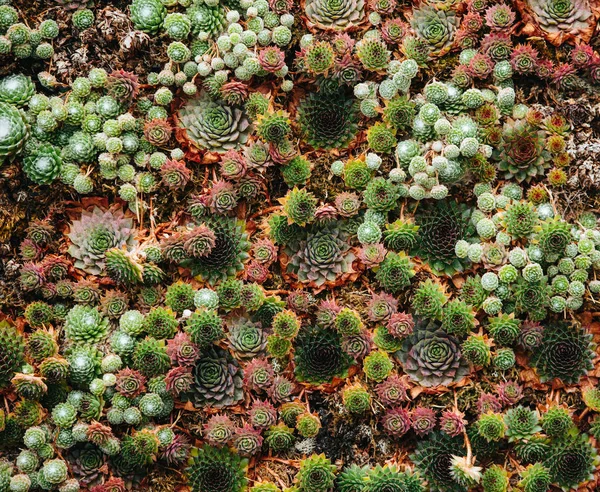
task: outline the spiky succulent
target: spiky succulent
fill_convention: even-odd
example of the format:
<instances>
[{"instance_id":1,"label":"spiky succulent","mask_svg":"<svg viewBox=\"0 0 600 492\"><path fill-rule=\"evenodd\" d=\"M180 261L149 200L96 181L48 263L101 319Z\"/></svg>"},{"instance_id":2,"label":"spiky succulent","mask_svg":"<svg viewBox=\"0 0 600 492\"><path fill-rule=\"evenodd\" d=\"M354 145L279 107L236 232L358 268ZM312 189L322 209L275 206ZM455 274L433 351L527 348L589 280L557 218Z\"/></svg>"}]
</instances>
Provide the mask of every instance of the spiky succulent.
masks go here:
<instances>
[{"instance_id":1,"label":"spiky succulent","mask_svg":"<svg viewBox=\"0 0 600 492\"><path fill-rule=\"evenodd\" d=\"M68 236L71 242L68 252L75 260L75 266L89 273L97 275L103 273L105 265L104 263L106 251L112 248L131 248L135 245L133 222L132 218L127 218L121 210L108 210L104 211L95 206L91 211L83 210L80 218L72 223Z\"/></svg>"},{"instance_id":2,"label":"spiky succulent","mask_svg":"<svg viewBox=\"0 0 600 492\"><path fill-rule=\"evenodd\" d=\"M446 293L444 288L439 282L428 279L425 281L420 283L415 292L412 303L412 308L417 315L427 318L434 319L441 319L443 308L447 301Z\"/></svg>"},{"instance_id":3,"label":"spiky succulent","mask_svg":"<svg viewBox=\"0 0 600 492\"><path fill-rule=\"evenodd\" d=\"M592 479L594 471L598 462L597 453L595 448L590 444L587 434L570 436L562 440L557 441L548 451L544 459L543 463L550 473L551 481L566 490L578 488L581 483Z\"/></svg>"},{"instance_id":4,"label":"spiky succulent","mask_svg":"<svg viewBox=\"0 0 600 492\"><path fill-rule=\"evenodd\" d=\"M338 334L328 330L316 328L309 328L302 332L298 337L295 349L296 378L301 381L316 384L331 382L334 377L343 378L347 376L347 372L352 360L342 349L341 338Z\"/></svg>"},{"instance_id":5,"label":"spiky succulent","mask_svg":"<svg viewBox=\"0 0 600 492\"><path fill-rule=\"evenodd\" d=\"M243 374L238 364L227 351L219 348L210 348L204 352L193 371L194 381L190 398L198 407L211 406L217 408L233 405L243 398L242 384L243 380Z\"/></svg>"},{"instance_id":6,"label":"spiky succulent","mask_svg":"<svg viewBox=\"0 0 600 492\"><path fill-rule=\"evenodd\" d=\"M441 385L447 385L461 381L469 372L468 363L462 358L459 340L441 329L438 323L417 318L413 333L405 339L403 346L395 355L401 362L404 370L412 380L423 386L429 387Z\"/></svg>"},{"instance_id":7,"label":"spiky succulent","mask_svg":"<svg viewBox=\"0 0 600 492\"><path fill-rule=\"evenodd\" d=\"M21 366L25 361L24 357L25 353L25 343L23 338L16 328L12 326L5 320L0 323L0 388L8 385L15 372L19 370Z\"/></svg>"},{"instance_id":8,"label":"spiky succulent","mask_svg":"<svg viewBox=\"0 0 600 492\"><path fill-rule=\"evenodd\" d=\"M23 163L23 169L30 180L38 184L48 184L55 180L60 174L62 167L62 160L59 152L57 148L50 144L42 144L31 154L24 158Z\"/></svg>"},{"instance_id":9,"label":"spiky succulent","mask_svg":"<svg viewBox=\"0 0 600 492\"><path fill-rule=\"evenodd\" d=\"M366 486L365 482L369 469L368 467L361 467L357 465L351 465L344 469L338 476L336 482L338 489L342 492L364 492Z\"/></svg>"},{"instance_id":10,"label":"spiky succulent","mask_svg":"<svg viewBox=\"0 0 600 492\"><path fill-rule=\"evenodd\" d=\"M545 254L553 255L556 254L561 255L564 253L565 249L572 239L571 230L569 224L561 219L560 216L555 216L554 218L544 221L535 228L536 235L536 239L540 247Z\"/></svg>"},{"instance_id":11,"label":"spiky succulent","mask_svg":"<svg viewBox=\"0 0 600 492\"><path fill-rule=\"evenodd\" d=\"M193 492L242 492L247 489L247 480L245 475L245 471L247 467L247 460L242 458L238 455L226 448L217 448L207 445L202 446L204 447L193 450L190 464L186 471L192 488Z\"/></svg>"},{"instance_id":12,"label":"spiky succulent","mask_svg":"<svg viewBox=\"0 0 600 492\"><path fill-rule=\"evenodd\" d=\"M229 106L224 103L215 102L203 94L189 101L178 111L178 126L183 129L190 143L196 148L215 152L225 153L229 150L238 148L246 143L252 127L244 110L235 106Z\"/></svg>"},{"instance_id":13,"label":"spiky succulent","mask_svg":"<svg viewBox=\"0 0 600 492\"><path fill-rule=\"evenodd\" d=\"M75 343L93 344L100 341L107 336L109 327L109 319L102 316L98 309L93 307L82 305L76 305L68 313L65 320L65 333L68 340Z\"/></svg>"},{"instance_id":14,"label":"spiky succulent","mask_svg":"<svg viewBox=\"0 0 600 492\"><path fill-rule=\"evenodd\" d=\"M308 0L305 4L305 13L310 22L323 29L343 29L359 23L363 20L365 13L365 0L343 0L339 1L329 0Z\"/></svg>"},{"instance_id":15,"label":"spiky succulent","mask_svg":"<svg viewBox=\"0 0 600 492\"><path fill-rule=\"evenodd\" d=\"M147 377L153 377L164 373L170 368L170 359L168 355L163 341L159 341L152 337L147 337L137 343L132 355L133 367L141 372Z\"/></svg>"},{"instance_id":16,"label":"spiky succulent","mask_svg":"<svg viewBox=\"0 0 600 492\"><path fill-rule=\"evenodd\" d=\"M550 488L551 479L549 471L544 466L542 463L536 463L529 466L520 473L521 480L519 484L523 489L524 492L531 492L546 491Z\"/></svg>"},{"instance_id":17,"label":"spiky succulent","mask_svg":"<svg viewBox=\"0 0 600 492\"><path fill-rule=\"evenodd\" d=\"M418 239L418 227L410 220L397 219L394 223L386 224L386 228L383 232L383 240L386 247L396 252L403 251L411 251Z\"/></svg>"},{"instance_id":18,"label":"spiky succulent","mask_svg":"<svg viewBox=\"0 0 600 492\"><path fill-rule=\"evenodd\" d=\"M576 384L593 366L592 361L595 357L594 346L591 341L592 335L585 332L583 328L576 325L571 326L564 322L553 322L545 327L541 345L535 350L531 358L531 364L536 370L542 381L549 381L556 378L568 384Z\"/></svg>"},{"instance_id":19,"label":"spiky succulent","mask_svg":"<svg viewBox=\"0 0 600 492\"><path fill-rule=\"evenodd\" d=\"M288 247L287 252L291 257L288 266L288 270L296 275L301 282L308 283L319 287L326 283L333 283L344 274L352 272L352 263L355 258L354 254L350 251L350 246L347 242L347 234L333 224L323 226L314 226L308 233L306 238L296 245Z\"/></svg>"},{"instance_id":20,"label":"spiky succulent","mask_svg":"<svg viewBox=\"0 0 600 492\"><path fill-rule=\"evenodd\" d=\"M503 171L506 179L510 179L514 178L520 182L524 181L528 182L536 176L543 175L550 157L548 152L544 148L544 136L543 132L524 121L520 120L512 123L506 123L504 127L502 140L503 144L501 153L499 155L500 161L498 165L499 169Z\"/></svg>"},{"instance_id":21,"label":"spiky succulent","mask_svg":"<svg viewBox=\"0 0 600 492\"><path fill-rule=\"evenodd\" d=\"M420 210L415 219L415 223L419 227L415 253L426 261L435 273L443 273L451 275L458 271L463 271L465 267L465 262L457 257L455 251L455 245L460 240L469 240L474 231L470 222L471 210L463 204L458 204L453 201L443 200L431 205L427 205Z\"/></svg>"},{"instance_id":22,"label":"spiky succulent","mask_svg":"<svg viewBox=\"0 0 600 492\"><path fill-rule=\"evenodd\" d=\"M354 100L343 93L327 94L319 92L312 92L298 105L298 121L306 142L316 149L326 149L346 147L356 134L357 130L358 109Z\"/></svg>"},{"instance_id":23,"label":"spiky succulent","mask_svg":"<svg viewBox=\"0 0 600 492\"><path fill-rule=\"evenodd\" d=\"M376 278L384 290L393 294L397 294L410 285L411 279L415 274L412 263L409 256L402 252L400 253L388 252L384 260L380 264L377 269Z\"/></svg>"},{"instance_id":24,"label":"spiky succulent","mask_svg":"<svg viewBox=\"0 0 600 492\"><path fill-rule=\"evenodd\" d=\"M374 492L400 490L404 490L414 492L418 492L423 490L423 482L419 476L408 471L403 472L399 470L397 466L393 465L387 465L383 467L379 465L369 471L364 482L364 489L357 489L351 492L363 490L366 492Z\"/></svg>"},{"instance_id":25,"label":"spiky succulent","mask_svg":"<svg viewBox=\"0 0 600 492\"><path fill-rule=\"evenodd\" d=\"M539 413L522 406L517 406L508 410L504 416L504 420L506 427L506 435L510 441L521 440L527 439L536 433L541 432L542 428L538 425L539 419Z\"/></svg>"},{"instance_id":26,"label":"spiky succulent","mask_svg":"<svg viewBox=\"0 0 600 492\"><path fill-rule=\"evenodd\" d=\"M330 460L326 458L324 454L313 455L306 459L301 461L300 468L296 477L299 492L326 492L334 485L336 466L331 464Z\"/></svg>"},{"instance_id":27,"label":"spiky succulent","mask_svg":"<svg viewBox=\"0 0 600 492\"><path fill-rule=\"evenodd\" d=\"M130 8L131 10L131 17L136 29L152 34L156 34L159 30L165 17L167 12L162 2L155 0L134 0Z\"/></svg>"}]
</instances>

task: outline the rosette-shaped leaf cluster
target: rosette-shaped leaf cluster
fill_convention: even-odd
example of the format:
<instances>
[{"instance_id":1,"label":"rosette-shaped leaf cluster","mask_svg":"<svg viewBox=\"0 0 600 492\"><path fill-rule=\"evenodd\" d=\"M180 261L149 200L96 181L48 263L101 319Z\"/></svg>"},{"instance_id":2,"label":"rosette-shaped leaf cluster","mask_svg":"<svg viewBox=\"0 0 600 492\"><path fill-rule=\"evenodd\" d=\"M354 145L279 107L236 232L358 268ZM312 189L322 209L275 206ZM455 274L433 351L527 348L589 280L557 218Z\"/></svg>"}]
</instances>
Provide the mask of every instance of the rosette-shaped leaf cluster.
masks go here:
<instances>
[{"instance_id":1,"label":"rosette-shaped leaf cluster","mask_svg":"<svg viewBox=\"0 0 600 492\"><path fill-rule=\"evenodd\" d=\"M290 257L287 270L296 275L299 281L319 287L326 283L333 283L341 276L352 271L352 263L356 256L350 250L350 245L346 242L347 236L340 228L334 224L320 227L316 226L309 231L306 238L300 241L295 245L288 247L287 251Z\"/></svg>"},{"instance_id":2,"label":"rosette-shaped leaf cluster","mask_svg":"<svg viewBox=\"0 0 600 492\"><path fill-rule=\"evenodd\" d=\"M421 479L418 475L407 472L401 472L396 465L386 465L384 468L379 465L369 471L364 482L364 492L400 491L413 491L418 492L423 490L423 484Z\"/></svg>"},{"instance_id":3,"label":"rosette-shaped leaf cluster","mask_svg":"<svg viewBox=\"0 0 600 492\"><path fill-rule=\"evenodd\" d=\"M217 448L206 445L204 447L192 450L192 459L187 472L190 484L193 492L244 492L247 488L247 480L245 474L247 466L247 461L231 451L227 448Z\"/></svg>"},{"instance_id":4,"label":"rosette-shaped leaf cluster","mask_svg":"<svg viewBox=\"0 0 600 492\"><path fill-rule=\"evenodd\" d=\"M158 0L134 0L131 5L130 9L131 15L131 19L135 28L149 34L155 34L159 31L167 12L163 4Z\"/></svg>"},{"instance_id":5,"label":"rosette-shaped leaf cluster","mask_svg":"<svg viewBox=\"0 0 600 492\"><path fill-rule=\"evenodd\" d=\"M125 217L121 210L112 211L110 210L104 211L95 206L91 211L82 211L81 219L73 221L68 236L72 243L67 252L75 259L75 267L95 275L101 274L104 269L104 257L107 250L114 248L133 247L135 243L134 236L133 219Z\"/></svg>"},{"instance_id":6,"label":"rosette-shaped leaf cluster","mask_svg":"<svg viewBox=\"0 0 600 492\"><path fill-rule=\"evenodd\" d=\"M28 137L29 133L29 129L23 113L14 106L5 102L0 102L0 125L3 129L0 139L0 161L11 159L20 152Z\"/></svg>"},{"instance_id":7,"label":"rosette-shaped leaf cluster","mask_svg":"<svg viewBox=\"0 0 600 492\"><path fill-rule=\"evenodd\" d=\"M415 221L419 228L416 246L414 253L428 263L434 273L439 274L453 275L456 271L463 271L465 267L464 263L456 256L455 245L460 240L469 240L474 232L470 219L472 211L466 205L444 200L424 206L417 215Z\"/></svg>"},{"instance_id":8,"label":"rosette-shaped leaf cluster","mask_svg":"<svg viewBox=\"0 0 600 492\"><path fill-rule=\"evenodd\" d=\"M310 22L323 29L344 29L359 23L363 20L365 13L365 0L307 0L305 3L305 12L307 17Z\"/></svg>"},{"instance_id":9,"label":"rosette-shaped leaf cluster","mask_svg":"<svg viewBox=\"0 0 600 492\"><path fill-rule=\"evenodd\" d=\"M30 180L38 184L50 184L59 175L62 168L62 160L60 154L60 150L49 144L42 144L34 152L23 159L23 170Z\"/></svg>"},{"instance_id":10,"label":"rosette-shaped leaf cluster","mask_svg":"<svg viewBox=\"0 0 600 492\"><path fill-rule=\"evenodd\" d=\"M320 92L312 92L302 100L298 108L298 121L305 140L308 144L317 149L343 148L347 146L357 133L358 107L353 98L341 92L332 94Z\"/></svg>"},{"instance_id":11,"label":"rosette-shaped leaf cluster","mask_svg":"<svg viewBox=\"0 0 600 492\"><path fill-rule=\"evenodd\" d=\"M187 138L194 147L220 153L224 153L229 150L238 148L245 144L252 129L251 124L243 109L214 101L202 95L188 101L178 112L178 126L185 131Z\"/></svg>"},{"instance_id":12,"label":"rosette-shaped leaf cluster","mask_svg":"<svg viewBox=\"0 0 600 492\"><path fill-rule=\"evenodd\" d=\"M232 405L240 401L243 397L243 374L238 364L227 351L219 348L211 348L203 353L193 371L194 381L190 397L198 407L209 406L220 408Z\"/></svg>"},{"instance_id":13,"label":"rosette-shaped leaf cluster","mask_svg":"<svg viewBox=\"0 0 600 492\"><path fill-rule=\"evenodd\" d=\"M190 268L194 276L199 275L209 283L214 284L230 276L234 276L237 272L243 270L245 261L249 258L250 243L243 223L229 218L215 216L206 221L206 225L214 232L215 238L214 246L209 253L201 257L188 259L181 263Z\"/></svg>"},{"instance_id":14,"label":"rosette-shaped leaf cluster","mask_svg":"<svg viewBox=\"0 0 600 492\"><path fill-rule=\"evenodd\" d=\"M543 175L550 156L548 152L544 149L544 133L533 126L524 121L519 120L512 123L506 123L503 132L501 150L499 157L500 161L498 165L499 169L504 172L505 179L515 179L520 182L524 181L529 182L534 176Z\"/></svg>"},{"instance_id":15,"label":"rosette-shaped leaf cluster","mask_svg":"<svg viewBox=\"0 0 600 492\"><path fill-rule=\"evenodd\" d=\"M428 43L431 53L439 56L444 54L451 48L459 21L454 11L450 10L442 10L428 5L426 5L421 8L413 10L413 17L411 21L411 25L419 37Z\"/></svg>"},{"instance_id":16,"label":"rosette-shaped leaf cluster","mask_svg":"<svg viewBox=\"0 0 600 492\"><path fill-rule=\"evenodd\" d=\"M464 456L465 452L463 445L463 441L461 437L453 438L440 432L431 433L429 439L419 440L415 452L410 457L416 467L416 469L429 483L430 490L434 491L455 492L467 492L467 487L460 485L455 481L451 472L451 464L454 456Z\"/></svg>"},{"instance_id":17,"label":"rosette-shaped leaf cluster","mask_svg":"<svg viewBox=\"0 0 600 492\"><path fill-rule=\"evenodd\" d=\"M540 33L551 43L558 47L565 42L570 41L585 42L589 41L594 32L594 28L600 11L596 2L585 0L520 0L515 2L526 22L522 31L528 35Z\"/></svg>"},{"instance_id":18,"label":"rosette-shaped leaf cluster","mask_svg":"<svg viewBox=\"0 0 600 492\"><path fill-rule=\"evenodd\" d=\"M102 316L97 308L83 305L75 305L66 316L64 328L67 339L72 342L79 343L92 344L98 342L107 336L109 327L109 319Z\"/></svg>"},{"instance_id":19,"label":"rosette-shaped leaf cluster","mask_svg":"<svg viewBox=\"0 0 600 492\"><path fill-rule=\"evenodd\" d=\"M599 462L596 449L589 443L587 435L582 435L570 436L564 439L556 441L548 450L543 463L550 473L551 482L556 484L564 490L578 490L580 484L589 480L593 480L593 474L597 467Z\"/></svg>"},{"instance_id":20,"label":"rosette-shaped leaf cluster","mask_svg":"<svg viewBox=\"0 0 600 492\"><path fill-rule=\"evenodd\" d=\"M241 318L229 327L229 340L231 345L235 352L239 357L244 359L253 358L263 353L267 344L267 336L258 323L253 323L245 318Z\"/></svg>"},{"instance_id":21,"label":"rosette-shaped leaf cluster","mask_svg":"<svg viewBox=\"0 0 600 492\"><path fill-rule=\"evenodd\" d=\"M469 364L461 357L460 343L458 339L442 330L438 323L417 319L415 325L413 333L406 338L401 349L395 354L402 364L404 370L414 382L418 382L421 386L430 387L441 385L445 386L461 381L469 372Z\"/></svg>"},{"instance_id":22,"label":"rosette-shaped leaf cluster","mask_svg":"<svg viewBox=\"0 0 600 492\"><path fill-rule=\"evenodd\" d=\"M131 72L120 70L114 70L109 76L107 84L108 93L118 101L124 103L128 103L135 99L139 90L138 76Z\"/></svg>"},{"instance_id":23,"label":"rosette-shaped leaf cluster","mask_svg":"<svg viewBox=\"0 0 600 492\"><path fill-rule=\"evenodd\" d=\"M335 477L336 466L331 464L330 460L326 458L324 454L313 455L301 462L300 469L296 477L299 492L325 492L331 489L334 483Z\"/></svg>"},{"instance_id":24,"label":"rosette-shaped leaf cluster","mask_svg":"<svg viewBox=\"0 0 600 492\"><path fill-rule=\"evenodd\" d=\"M542 382L549 381L556 378L567 384L576 384L593 366L592 361L595 357L594 346L592 342L592 335L587 333L579 326L572 326L563 322L555 322L546 326L540 346L535 349L531 358L531 364L536 370Z\"/></svg>"},{"instance_id":25,"label":"rosette-shaped leaf cluster","mask_svg":"<svg viewBox=\"0 0 600 492\"><path fill-rule=\"evenodd\" d=\"M350 356L343 351L340 335L328 329L310 328L300 333L297 339L294 360L296 367L296 378L300 381L316 384L327 383L332 381L334 377L343 378L347 376L352 360Z\"/></svg>"}]
</instances>

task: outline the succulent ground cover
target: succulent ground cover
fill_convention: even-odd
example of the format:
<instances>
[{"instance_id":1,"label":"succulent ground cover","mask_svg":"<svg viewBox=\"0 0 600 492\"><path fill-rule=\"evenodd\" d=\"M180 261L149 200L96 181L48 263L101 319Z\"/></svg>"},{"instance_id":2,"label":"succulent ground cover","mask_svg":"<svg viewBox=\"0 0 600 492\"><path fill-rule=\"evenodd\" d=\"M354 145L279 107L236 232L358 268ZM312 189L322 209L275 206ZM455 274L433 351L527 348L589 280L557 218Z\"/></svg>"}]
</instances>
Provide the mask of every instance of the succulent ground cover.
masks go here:
<instances>
[{"instance_id":1,"label":"succulent ground cover","mask_svg":"<svg viewBox=\"0 0 600 492\"><path fill-rule=\"evenodd\" d=\"M390 0L69 0L36 1L0 0L0 481L0 492L168 492L493 492L596 491L600 486L599 279L600 48L596 31L600 10L596 0L434 0L413 3Z\"/></svg>"}]
</instances>

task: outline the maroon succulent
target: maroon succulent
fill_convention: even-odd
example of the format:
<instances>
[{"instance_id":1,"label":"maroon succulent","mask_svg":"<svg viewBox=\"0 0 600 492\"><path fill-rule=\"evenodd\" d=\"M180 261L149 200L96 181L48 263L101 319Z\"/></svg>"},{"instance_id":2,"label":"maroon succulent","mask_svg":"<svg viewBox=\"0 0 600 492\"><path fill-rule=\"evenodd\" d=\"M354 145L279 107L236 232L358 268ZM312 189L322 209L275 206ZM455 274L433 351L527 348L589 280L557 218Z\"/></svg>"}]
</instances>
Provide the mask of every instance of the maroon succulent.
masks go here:
<instances>
[{"instance_id":1,"label":"maroon succulent","mask_svg":"<svg viewBox=\"0 0 600 492\"><path fill-rule=\"evenodd\" d=\"M411 428L411 420L409 412L402 408L398 407L386 411L381 420L381 423L385 433L395 437L400 437L407 433Z\"/></svg>"},{"instance_id":2,"label":"maroon succulent","mask_svg":"<svg viewBox=\"0 0 600 492\"><path fill-rule=\"evenodd\" d=\"M467 423L465 419L463 414L457 411L444 411L440 420L440 429L445 433L453 437L460 435L464 432L466 423Z\"/></svg>"},{"instance_id":3,"label":"maroon succulent","mask_svg":"<svg viewBox=\"0 0 600 492\"><path fill-rule=\"evenodd\" d=\"M174 338L167 340L167 353L173 363L183 366L192 366L200 356L200 352L198 348L190 339L189 334L182 332L178 332Z\"/></svg>"},{"instance_id":4,"label":"maroon succulent","mask_svg":"<svg viewBox=\"0 0 600 492\"><path fill-rule=\"evenodd\" d=\"M389 319L386 326L389 334L394 337L399 339L403 339L412 334L415 324L413 317L410 313L401 312L392 314Z\"/></svg>"},{"instance_id":5,"label":"maroon succulent","mask_svg":"<svg viewBox=\"0 0 600 492\"><path fill-rule=\"evenodd\" d=\"M189 367L182 366L178 366L169 370L165 377L166 390L176 395L189 391L193 382L193 376Z\"/></svg>"},{"instance_id":6,"label":"maroon succulent","mask_svg":"<svg viewBox=\"0 0 600 492\"><path fill-rule=\"evenodd\" d=\"M425 436L435 428L437 421L437 417L435 411L432 409L424 407L416 407L411 413L411 427L419 437Z\"/></svg>"},{"instance_id":7,"label":"maroon succulent","mask_svg":"<svg viewBox=\"0 0 600 492\"><path fill-rule=\"evenodd\" d=\"M408 401L407 391L408 387L403 379L396 374L392 374L384 381L376 386L375 390L382 404L388 407L394 407L403 402Z\"/></svg>"},{"instance_id":8,"label":"maroon succulent","mask_svg":"<svg viewBox=\"0 0 600 492\"><path fill-rule=\"evenodd\" d=\"M178 190L184 188L190 180L192 176L192 171L186 167L185 162L168 159L162 166L160 170L163 184L168 187L174 190Z\"/></svg>"},{"instance_id":9,"label":"maroon succulent","mask_svg":"<svg viewBox=\"0 0 600 492\"><path fill-rule=\"evenodd\" d=\"M523 396L523 391L521 386L517 382L508 380L508 381L499 383L496 388L496 391L500 400L504 405L511 406L515 405Z\"/></svg>"},{"instance_id":10,"label":"maroon succulent","mask_svg":"<svg viewBox=\"0 0 600 492\"><path fill-rule=\"evenodd\" d=\"M144 123L144 136L148 142L157 147L163 147L169 144L172 134L172 128L166 119L153 119Z\"/></svg>"},{"instance_id":11,"label":"maroon succulent","mask_svg":"<svg viewBox=\"0 0 600 492\"><path fill-rule=\"evenodd\" d=\"M121 69L111 72L108 78L107 86L109 94L120 102L127 103L135 99L138 93L140 85L138 80L138 76L130 72Z\"/></svg>"},{"instance_id":12,"label":"maroon succulent","mask_svg":"<svg viewBox=\"0 0 600 492\"><path fill-rule=\"evenodd\" d=\"M128 368L126 368L119 371L116 375L116 382L115 389L122 395L129 398L133 398L145 392L146 388L146 378L141 372Z\"/></svg>"}]
</instances>

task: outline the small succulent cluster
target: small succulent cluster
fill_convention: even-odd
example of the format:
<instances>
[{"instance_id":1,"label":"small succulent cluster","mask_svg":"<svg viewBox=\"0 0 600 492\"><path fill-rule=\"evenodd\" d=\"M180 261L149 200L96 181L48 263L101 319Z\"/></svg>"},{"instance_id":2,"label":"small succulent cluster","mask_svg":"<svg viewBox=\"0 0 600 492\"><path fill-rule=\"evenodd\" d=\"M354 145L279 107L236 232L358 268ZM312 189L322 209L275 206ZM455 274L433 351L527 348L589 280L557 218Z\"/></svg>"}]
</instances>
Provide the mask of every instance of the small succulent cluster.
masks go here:
<instances>
[{"instance_id":1,"label":"small succulent cluster","mask_svg":"<svg viewBox=\"0 0 600 492\"><path fill-rule=\"evenodd\" d=\"M12 56L19 60L23 60L29 58L33 58L43 60L50 60L53 56L55 52L53 42L59 35L59 27L56 21L47 18L35 26L35 29L20 21L20 16L18 11L12 6L5 2L0 7L0 56Z\"/></svg>"},{"instance_id":2,"label":"small succulent cluster","mask_svg":"<svg viewBox=\"0 0 600 492\"><path fill-rule=\"evenodd\" d=\"M592 38L600 10L585 0L446 1L340 0L131 0L125 12L87 0L59 0L34 24L21 17L30 11L0 0L0 56L15 58L0 83L0 182L9 192L1 207L14 203L14 223L2 212L0 231L8 227L0 295L0 492L124 492L128 490L214 492L420 492L591 490L597 477L600 410L596 344L600 262L600 231L595 204L571 199L580 138L575 92L593 95L600 80L600 58ZM148 59L124 61L109 54L101 63L79 63L97 34L107 49L120 31L127 31L126 49L145 42ZM72 42L82 43L71 66L67 62Z\"/></svg>"}]
</instances>

